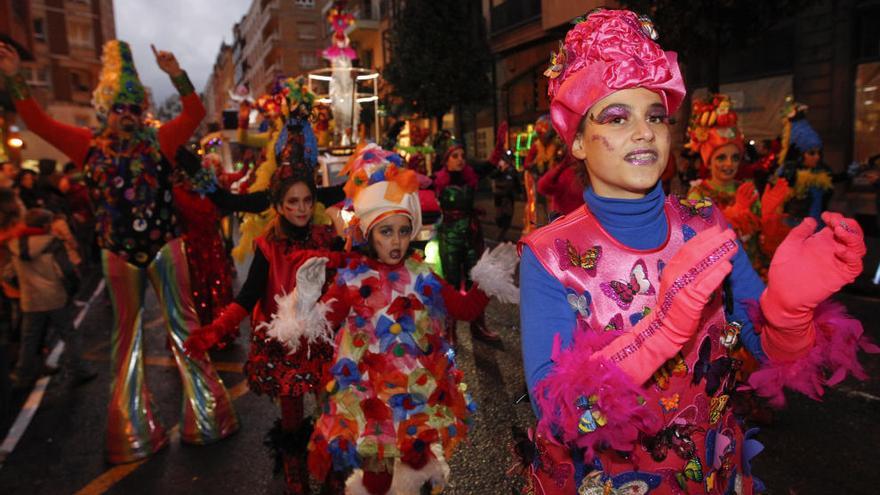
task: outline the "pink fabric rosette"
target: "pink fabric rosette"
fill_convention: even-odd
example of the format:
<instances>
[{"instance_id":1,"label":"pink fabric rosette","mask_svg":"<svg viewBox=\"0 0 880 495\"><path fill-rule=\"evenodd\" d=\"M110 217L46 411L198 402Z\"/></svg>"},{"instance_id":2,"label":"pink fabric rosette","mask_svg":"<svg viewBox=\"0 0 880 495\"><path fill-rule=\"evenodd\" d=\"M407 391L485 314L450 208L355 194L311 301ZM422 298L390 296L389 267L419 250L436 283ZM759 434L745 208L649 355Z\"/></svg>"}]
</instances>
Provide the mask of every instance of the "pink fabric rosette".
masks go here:
<instances>
[{"instance_id":1,"label":"pink fabric rosette","mask_svg":"<svg viewBox=\"0 0 880 495\"><path fill-rule=\"evenodd\" d=\"M549 80L548 93L551 99L551 117L555 128L570 147L582 118L595 102L618 90L641 87L657 92L661 97L668 112L673 113L678 109L686 94L684 82L678 65L676 52L665 51L652 39L656 34L650 21L627 10L609 10L603 9L590 14L567 33L561 53L555 57L556 65L548 71Z\"/></svg>"}]
</instances>

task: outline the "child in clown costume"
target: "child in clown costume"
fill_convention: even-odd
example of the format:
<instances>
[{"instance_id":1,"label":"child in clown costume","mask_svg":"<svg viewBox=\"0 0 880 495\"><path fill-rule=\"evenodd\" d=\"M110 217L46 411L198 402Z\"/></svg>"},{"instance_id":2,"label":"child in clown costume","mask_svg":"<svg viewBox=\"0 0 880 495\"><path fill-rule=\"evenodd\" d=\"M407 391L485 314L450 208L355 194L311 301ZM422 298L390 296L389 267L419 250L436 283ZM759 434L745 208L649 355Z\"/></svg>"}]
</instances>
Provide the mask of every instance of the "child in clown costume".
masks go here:
<instances>
[{"instance_id":1,"label":"child in clown costume","mask_svg":"<svg viewBox=\"0 0 880 495\"><path fill-rule=\"evenodd\" d=\"M693 182L688 193L688 200L709 199L732 226L757 271L764 276L774 251L762 249L768 244L760 242L762 231L777 232L786 227L782 224L781 207L789 192L786 180L778 180L772 185L767 187L760 198L754 183L750 180L742 181L737 179L745 149L744 138L737 125L737 115L732 109L729 97L725 95L715 95L704 101L698 100L693 103L688 133L690 140L687 147L700 155L703 164L709 171L710 177Z\"/></svg>"},{"instance_id":2,"label":"child in clown costume","mask_svg":"<svg viewBox=\"0 0 880 495\"><path fill-rule=\"evenodd\" d=\"M330 395L311 440L309 466L319 478L332 469L339 472L354 471L346 483L347 494L418 494L426 483L436 491L443 488L449 471L446 461L466 435L472 422L473 408L441 326L446 313L467 321L482 313L490 293L509 303L517 300L518 292L511 279L516 257L514 246L507 244L485 254L470 273L476 282L466 296L435 275L419 255L411 253L408 246L422 223L415 172L403 168L401 157L368 144L349 163L350 178L345 188L355 212L352 228L366 240L366 256L355 258L339 271L329 289L321 296L326 259L312 258L299 268L295 290L281 305L295 309L274 319L268 331L294 348L303 329L323 326L338 328L328 389Z\"/></svg>"},{"instance_id":3,"label":"child in clown costume","mask_svg":"<svg viewBox=\"0 0 880 495\"><path fill-rule=\"evenodd\" d=\"M824 212L825 228L817 232L811 218L792 231L773 256L766 288L719 210L713 204L664 197L659 182L671 148L668 120L686 94L675 53L661 50L652 22L629 11L597 9L571 28L554 67L549 71L552 122L576 158L584 162L591 180L583 207L526 237L521 244L521 317L525 375L539 421L530 443L522 445L532 494L607 494L756 493L762 487L751 471L750 460L760 449L752 431L744 431L729 409L737 391L738 351L743 347L762 364L748 379L755 391L781 406L784 385L816 398L848 374L865 378L856 358L857 349L879 350L862 339L862 326L827 299L860 273L865 247L859 224L838 214ZM726 277L730 283L724 297L718 290Z\"/></svg>"}]
</instances>

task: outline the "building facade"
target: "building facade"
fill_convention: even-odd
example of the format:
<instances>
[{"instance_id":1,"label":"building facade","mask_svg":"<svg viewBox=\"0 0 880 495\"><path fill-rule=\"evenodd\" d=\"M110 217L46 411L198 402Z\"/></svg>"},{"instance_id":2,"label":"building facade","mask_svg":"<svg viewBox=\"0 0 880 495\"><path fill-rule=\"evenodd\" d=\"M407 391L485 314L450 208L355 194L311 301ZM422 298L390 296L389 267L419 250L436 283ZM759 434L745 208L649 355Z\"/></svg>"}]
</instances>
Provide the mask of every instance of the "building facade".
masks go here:
<instances>
[{"instance_id":1,"label":"building facade","mask_svg":"<svg viewBox=\"0 0 880 495\"><path fill-rule=\"evenodd\" d=\"M853 160L863 162L880 152L880 33L875 20L880 18L880 2L873 0L817 1L790 19L780 19L779 24L744 49L728 50L720 55L720 91L731 95L747 139L775 138L781 131L780 113L786 94L809 105L808 119L825 141L825 161L836 170L841 171ZM489 27L490 43L495 59L496 119L509 121L512 131L522 130L539 116L549 111L546 78L542 75L548 64L551 51L555 51L570 26L570 20L600 6L614 7L615 3L583 0L483 0L483 10ZM699 64L681 60L690 96L706 94L706 77ZM679 113L676 131L678 146L684 143L684 124L688 116L689 99ZM658 26L662 41L663 26Z\"/></svg>"},{"instance_id":2,"label":"building facade","mask_svg":"<svg viewBox=\"0 0 880 495\"><path fill-rule=\"evenodd\" d=\"M202 125L206 126L214 123L222 124L222 114L224 110L231 109L231 101L228 93L235 90L235 67L233 59L233 46L224 42L221 45L211 73L207 81L203 95L203 100L206 110L206 117Z\"/></svg>"},{"instance_id":3,"label":"building facade","mask_svg":"<svg viewBox=\"0 0 880 495\"><path fill-rule=\"evenodd\" d=\"M113 0L34 0L11 3L25 6L29 12L29 23L33 60L23 60L22 70L34 96L50 116L62 122L78 126L93 127L98 124L91 103L91 93L97 82L101 66L101 51L104 41L116 38ZM52 158L62 163L67 160L59 151L26 129L19 122L20 134L25 144L21 154L24 160L37 160L43 158Z\"/></svg>"},{"instance_id":4,"label":"building facade","mask_svg":"<svg viewBox=\"0 0 880 495\"><path fill-rule=\"evenodd\" d=\"M321 11L324 0L254 0L249 10L233 30L234 38L233 47L234 81L236 85L245 84L255 95L270 90L278 75L294 76L322 66L319 53L323 47L322 34L324 20Z\"/></svg>"}]
</instances>

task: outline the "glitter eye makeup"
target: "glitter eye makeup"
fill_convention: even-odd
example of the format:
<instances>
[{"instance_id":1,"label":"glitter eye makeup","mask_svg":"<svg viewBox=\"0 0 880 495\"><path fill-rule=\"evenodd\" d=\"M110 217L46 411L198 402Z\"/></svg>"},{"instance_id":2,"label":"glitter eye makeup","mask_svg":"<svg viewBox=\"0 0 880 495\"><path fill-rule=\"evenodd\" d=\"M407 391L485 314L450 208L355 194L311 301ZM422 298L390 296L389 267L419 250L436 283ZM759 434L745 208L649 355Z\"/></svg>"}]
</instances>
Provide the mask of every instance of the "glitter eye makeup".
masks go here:
<instances>
[{"instance_id":1,"label":"glitter eye makeup","mask_svg":"<svg viewBox=\"0 0 880 495\"><path fill-rule=\"evenodd\" d=\"M663 123L667 122L669 118L664 105L656 104L650 107L647 113L648 120L656 121L659 123Z\"/></svg>"},{"instance_id":2,"label":"glitter eye makeup","mask_svg":"<svg viewBox=\"0 0 880 495\"><path fill-rule=\"evenodd\" d=\"M597 117L591 115L591 120L596 123L602 125L613 123L618 119L621 119L625 121L629 119L631 114L630 109L628 106L620 104L612 104L602 110Z\"/></svg>"}]
</instances>

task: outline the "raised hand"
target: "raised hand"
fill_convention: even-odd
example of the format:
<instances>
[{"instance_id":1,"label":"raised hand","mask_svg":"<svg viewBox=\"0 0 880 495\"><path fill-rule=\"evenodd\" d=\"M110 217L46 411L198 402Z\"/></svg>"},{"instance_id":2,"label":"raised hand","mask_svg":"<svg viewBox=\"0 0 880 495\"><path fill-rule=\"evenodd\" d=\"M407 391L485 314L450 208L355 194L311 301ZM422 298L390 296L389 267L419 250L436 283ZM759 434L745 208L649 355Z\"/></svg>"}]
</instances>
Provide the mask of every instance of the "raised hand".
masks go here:
<instances>
[{"instance_id":1,"label":"raised hand","mask_svg":"<svg viewBox=\"0 0 880 495\"><path fill-rule=\"evenodd\" d=\"M747 181L741 184L736 191L735 202L738 208L749 209L758 200L758 196L753 182Z\"/></svg>"},{"instance_id":2,"label":"raised hand","mask_svg":"<svg viewBox=\"0 0 880 495\"><path fill-rule=\"evenodd\" d=\"M152 43L150 46L156 58L157 63L161 70L172 77L177 77L183 73L176 58L173 53L165 51L158 51Z\"/></svg>"},{"instance_id":3,"label":"raised hand","mask_svg":"<svg viewBox=\"0 0 880 495\"><path fill-rule=\"evenodd\" d=\"M326 276L326 269L329 258L325 257L315 257L309 259L303 263L297 271L295 292L298 307L304 308L317 302L321 295Z\"/></svg>"},{"instance_id":4,"label":"raised hand","mask_svg":"<svg viewBox=\"0 0 880 495\"><path fill-rule=\"evenodd\" d=\"M768 285L761 302L765 315L770 322L777 326L796 326L812 319L812 310L826 299L854 280L862 271L862 259L866 252L863 233L858 223L837 213L824 212L821 219L827 224L820 232L815 232L817 221L812 218L807 218L789 233L777 250L771 262L768 275Z\"/></svg>"},{"instance_id":5,"label":"raised hand","mask_svg":"<svg viewBox=\"0 0 880 495\"><path fill-rule=\"evenodd\" d=\"M0 42L0 72L7 76L13 76L18 73L20 66L20 57L17 51L13 46Z\"/></svg>"}]
</instances>

